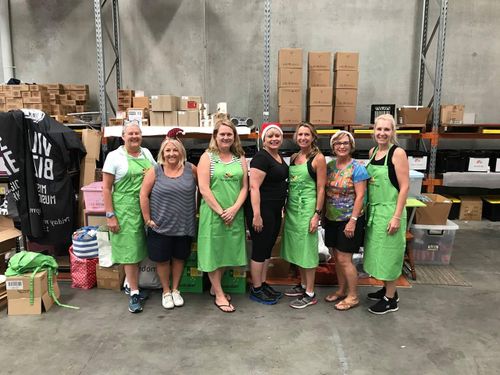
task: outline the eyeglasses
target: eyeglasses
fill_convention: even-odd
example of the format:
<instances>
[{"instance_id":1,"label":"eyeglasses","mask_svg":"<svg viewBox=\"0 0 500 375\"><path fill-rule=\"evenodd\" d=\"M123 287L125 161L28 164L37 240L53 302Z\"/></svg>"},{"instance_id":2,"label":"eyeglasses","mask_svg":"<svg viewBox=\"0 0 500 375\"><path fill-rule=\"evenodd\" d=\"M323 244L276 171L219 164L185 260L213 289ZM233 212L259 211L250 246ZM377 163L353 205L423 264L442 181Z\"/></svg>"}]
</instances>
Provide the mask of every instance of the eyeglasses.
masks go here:
<instances>
[{"instance_id":1,"label":"eyeglasses","mask_svg":"<svg viewBox=\"0 0 500 375\"><path fill-rule=\"evenodd\" d=\"M346 147L350 145L350 142L348 141L344 141L346 142L338 142L334 143L334 146L337 147L343 146Z\"/></svg>"}]
</instances>

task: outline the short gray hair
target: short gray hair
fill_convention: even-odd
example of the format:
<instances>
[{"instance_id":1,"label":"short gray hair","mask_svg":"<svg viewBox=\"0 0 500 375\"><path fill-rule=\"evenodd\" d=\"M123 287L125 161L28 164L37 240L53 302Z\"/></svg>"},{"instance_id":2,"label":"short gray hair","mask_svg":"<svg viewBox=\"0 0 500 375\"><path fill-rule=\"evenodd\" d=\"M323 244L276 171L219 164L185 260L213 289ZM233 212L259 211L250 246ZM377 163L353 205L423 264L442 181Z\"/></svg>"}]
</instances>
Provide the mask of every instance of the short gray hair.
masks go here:
<instances>
[{"instance_id":1,"label":"short gray hair","mask_svg":"<svg viewBox=\"0 0 500 375\"><path fill-rule=\"evenodd\" d=\"M142 134L142 130L140 124L138 120L134 120L128 121L130 120L124 120L124 124L122 128L122 136L125 135L126 129L131 126L137 126L139 129L141 134Z\"/></svg>"}]
</instances>

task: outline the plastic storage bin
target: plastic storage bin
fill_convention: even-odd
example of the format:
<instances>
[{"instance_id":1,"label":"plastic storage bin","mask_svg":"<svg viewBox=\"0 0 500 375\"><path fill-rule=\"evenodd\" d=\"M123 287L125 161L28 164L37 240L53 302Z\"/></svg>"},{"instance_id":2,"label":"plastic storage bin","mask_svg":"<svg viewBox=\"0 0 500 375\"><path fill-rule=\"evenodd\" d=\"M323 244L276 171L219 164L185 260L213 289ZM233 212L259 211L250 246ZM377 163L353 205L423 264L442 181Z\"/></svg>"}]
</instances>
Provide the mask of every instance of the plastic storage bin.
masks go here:
<instances>
[{"instance_id":1,"label":"plastic storage bin","mask_svg":"<svg viewBox=\"0 0 500 375\"><path fill-rule=\"evenodd\" d=\"M497 196L486 196L482 198L483 200L483 209L482 216L487 219L491 221L500 221L500 195L495 195Z\"/></svg>"},{"instance_id":2,"label":"plastic storage bin","mask_svg":"<svg viewBox=\"0 0 500 375\"><path fill-rule=\"evenodd\" d=\"M87 211L96 212L103 212L105 211L103 195L103 182L102 181L98 182L94 182L88 185L81 188L84 197L85 207Z\"/></svg>"},{"instance_id":3,"label":"plastic storage bin","mask_svg":"<svg viewBox=\"0 0 500 375\"><path fill-rule=\"evenodd\" d=\"M414 170L410 170L410 184L408 196L411 197L415 197L421 195L422 183L424 176L424 174L420 172Z\"/></svg>"},{"instance_id":4,"label":"plastic storage bin","mask_svg":"<svg viewBox=\"0 0 500 375\"><path fill-rule=\"evenodd\" d=\"M456 232L460 227L452 221L448 220L446 225L425 225L413 224L410 230L414 237L412 245L414 254L414 259L416 264L448 265L450 263L453 250L453 246Z\"/></svg>"}]
</instances>

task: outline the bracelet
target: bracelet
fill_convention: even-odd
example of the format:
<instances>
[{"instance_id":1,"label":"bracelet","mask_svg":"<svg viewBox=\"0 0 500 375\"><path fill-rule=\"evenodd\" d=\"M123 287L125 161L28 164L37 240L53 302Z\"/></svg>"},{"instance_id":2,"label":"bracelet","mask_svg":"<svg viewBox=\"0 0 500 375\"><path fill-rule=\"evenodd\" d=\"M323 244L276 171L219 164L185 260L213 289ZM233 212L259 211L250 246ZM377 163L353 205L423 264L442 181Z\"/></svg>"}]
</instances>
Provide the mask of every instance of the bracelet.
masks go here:
<instances>
[{"instance_id":1,"label":"bracelet","mask_svg":"<svg viewBox=\"0 0 500 375\"><path fill-rule=\"evenodd\" d=\"M352 216L349 218L355 221L359 220L358 219L358 217Z\"/></svg>"},{"instance_id":2,"label":"bracelet","mask_svg":"<svg viewBox=\"0 0 500 375\"><path fill-rule=\"evenodd\" d=\"M397 216L393 216L394 219L400 220L401 218Z\"/></svg>"}]
</instances>

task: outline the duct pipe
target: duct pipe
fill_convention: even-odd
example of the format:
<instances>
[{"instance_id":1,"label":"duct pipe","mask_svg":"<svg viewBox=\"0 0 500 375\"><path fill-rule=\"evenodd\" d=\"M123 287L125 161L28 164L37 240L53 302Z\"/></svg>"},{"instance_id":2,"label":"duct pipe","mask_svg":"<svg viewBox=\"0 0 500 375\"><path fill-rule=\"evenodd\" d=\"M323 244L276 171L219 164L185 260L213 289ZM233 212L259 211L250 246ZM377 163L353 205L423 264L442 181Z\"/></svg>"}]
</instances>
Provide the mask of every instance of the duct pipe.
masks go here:
<instances>
[{"instance_id":1,"label":"duct pipe","mask_svg":"<svg viewBox=\"0 0 500 375\"><path fill-rule=\"evenodd\" d=\"M11 37L10 20L9 4L9 0L0 0L0 44L2 59L3 75L3 79L5 82L11 78L15 78L12 51Z\"/></svg>"}]
</instances>

